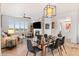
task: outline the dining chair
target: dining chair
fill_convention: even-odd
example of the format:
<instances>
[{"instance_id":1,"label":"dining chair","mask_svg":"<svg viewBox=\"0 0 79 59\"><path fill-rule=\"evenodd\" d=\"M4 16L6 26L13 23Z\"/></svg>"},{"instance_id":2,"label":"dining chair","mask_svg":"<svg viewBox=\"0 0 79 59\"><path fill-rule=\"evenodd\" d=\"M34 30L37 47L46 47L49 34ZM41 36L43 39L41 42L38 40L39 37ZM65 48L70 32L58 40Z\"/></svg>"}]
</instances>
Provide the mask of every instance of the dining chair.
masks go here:
<instances>
[{"instance_id":1,"label":"dining chair","mask_svg":"<svg viewBox=\"0 0 79 59\"><path fill-rule=\"evenodd\" d=\"M41 42L41 35L37 35L37 44L40 44Z\"/></svg>"},{"instance_id":2,"label":"dining chair","mask_svg":"<svg viewBox=\"0 0 79 59\"><path fill-rule=\"evenodd\" d=\"M44 34L45 41L47 42L48 40L48 35L46 34Z\"/></svg>"},{"instance_id":3,"label":"dining chair","mask_svg":"<svg viewBox=\"0 0 79 59\"><path fill-rule=\"evenodd\" d=\"M64 45L65 41L65 35L64 37L63 35L62 40L60 40L60 46L63 47L64 50L67 55L67 52Z\"/></svg>"},{"instance_id":4,"label":"dining chair","mask_svg":"<svg viewBox=\"0 0 79 59\"><path fill-rule=\"evenodd\" d=\"M60 51L58 47L59 47L59 39L56 39L54 44L54 42L51 42L53 43L47 46L49 50L50 49L51 50L53 57L54 55L53 51L56 49L58 50L60 56Z\"/></svg>"},{"instance_id":5,"label":"dining chair","mask_svg":"<svg viewBox=\"0 0 79 59\"><path fill-rule=\"evenodd\" d=\"M28 55L29 51L30 52L34 54L35 57L36 55L36 53L40 51L41 51L43 50L37 47L38 46L33 47L32 44L31 40L27 40L27 46L28 50L26 55Z\"/></svg>"}]
</instances>

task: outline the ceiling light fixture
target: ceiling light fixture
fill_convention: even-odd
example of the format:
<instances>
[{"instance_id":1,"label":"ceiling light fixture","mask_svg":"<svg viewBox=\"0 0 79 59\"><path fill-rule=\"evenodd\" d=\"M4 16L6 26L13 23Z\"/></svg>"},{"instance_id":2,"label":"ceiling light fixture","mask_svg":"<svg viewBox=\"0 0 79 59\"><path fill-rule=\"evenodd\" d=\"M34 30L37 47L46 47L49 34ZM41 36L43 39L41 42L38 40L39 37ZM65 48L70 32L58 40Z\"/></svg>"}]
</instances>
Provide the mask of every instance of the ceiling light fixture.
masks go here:
<instances>
[{"instance_id":1,"label":"ceiling light fixture","mask_svg":"<svg viewBox=\"0 0 79 59\"><path fill-rule=\"evenodd\" d=\"M26 18L31 19L31 17L26 17L26 16L25 12L23 18Z\"/></svg>"},{"instance_id":2,"label":"ceiling light fixture","mask_svg":"<svg viewBox=\"0 0 79 59\"><path fill-rule=\"evenodd\" d=\"M56 6L53 6L49 4L50 5L46 5L46 7L44 9L44 15L45 17L49 17L56 16Z\"/></svg>"}]
</instances>

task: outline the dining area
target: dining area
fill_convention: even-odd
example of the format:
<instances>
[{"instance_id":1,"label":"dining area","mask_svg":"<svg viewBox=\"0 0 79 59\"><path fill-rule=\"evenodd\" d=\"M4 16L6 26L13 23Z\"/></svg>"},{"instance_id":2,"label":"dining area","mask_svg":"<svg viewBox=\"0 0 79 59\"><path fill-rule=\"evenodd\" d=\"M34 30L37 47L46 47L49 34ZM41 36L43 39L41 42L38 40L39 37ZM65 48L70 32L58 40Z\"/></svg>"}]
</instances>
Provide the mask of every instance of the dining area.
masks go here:
<instances>
[{"instance_id":1,"label":"dining area","mask_svg":"<svg viewBox=\"0 0 79 59\"><path fill-rule=\"evenodd\" d=\"M39 35L35 36L32 38L25 37L22 41L23 42L19 44L15 47L11 49L7 49L7 50L2 49L2 53L1 51L3 57L4 56L72 56L73 54L73 56L78 55L79 55L78 51L79 53L79 50L78 46L79 46L78 44L74 44L67 40L66 36L61 35L63 36L61 37L56 36L52 36L45 34L43 35L45 36L41 35L43 36Z\"/></svg>"},{"instance_id":2,"label":"dining area","mask_svg":"<svg viewBox=\"0 0 79 59\"><path fill-rule=\"evenodd\" d=\"M57 53L61 56L64 54L62 52L64 51L66 55L67 53L67 51L66 51L64 43L65 43L65 36L62 36L60 32L58 35L59 36L54 36L50 35L48 36L47 34L41 35L37 35L33 38L30 39L29 37L27 40L27 51L26 55L27 57L30 51L33 55L33 56L37 56L37 53L40 52L40 55L38 56L45 56L49 53L53 54L52 55L53 57L55 53L54 52L55 49Z\"/></svg>"}]
</instances>

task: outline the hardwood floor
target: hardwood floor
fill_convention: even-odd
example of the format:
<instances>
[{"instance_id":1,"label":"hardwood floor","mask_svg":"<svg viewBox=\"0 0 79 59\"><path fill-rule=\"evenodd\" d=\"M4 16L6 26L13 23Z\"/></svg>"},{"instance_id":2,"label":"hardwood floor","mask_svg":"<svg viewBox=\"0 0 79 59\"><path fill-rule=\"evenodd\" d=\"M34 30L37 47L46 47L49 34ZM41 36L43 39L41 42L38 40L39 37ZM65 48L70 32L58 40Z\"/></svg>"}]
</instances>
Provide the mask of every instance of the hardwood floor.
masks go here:
<instances>
[{"instance_id":1,"label":"hardwood floor","mask_svg":"<svg viewBox=\"0 0 79 59\"><path fill-rule=\"evenodd\" d=\"M26 56L27 52L27 47L26 40L23 40L23 43L19 43L15 48L9 49L2 49L1 54L2 52L2 56ZM65 48L67 52L67 55L63 49L62 55L63 54L62 56L79 56L79 44L75 44L65 41ZM49 53L47 48L46 51L46 56L53 56L51 52L49 50ZM57 50L54 50L54 54L55 56L59 56L59 54ZM28 56L32 56L33 54L29 52ZM41 54L41 52L37 53L37 56L40 56Z\"/></svg>"}]
</instances>

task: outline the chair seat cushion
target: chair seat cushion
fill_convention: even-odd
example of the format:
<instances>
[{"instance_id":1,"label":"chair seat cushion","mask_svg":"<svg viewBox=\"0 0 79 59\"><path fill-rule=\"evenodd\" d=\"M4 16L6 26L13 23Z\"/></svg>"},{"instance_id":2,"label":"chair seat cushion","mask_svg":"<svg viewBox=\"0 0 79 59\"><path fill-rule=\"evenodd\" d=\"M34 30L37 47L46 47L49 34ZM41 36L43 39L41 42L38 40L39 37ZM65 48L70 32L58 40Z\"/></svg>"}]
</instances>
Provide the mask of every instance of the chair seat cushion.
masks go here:
<instances>
[{"instance_id":1,"label":"chair seat cushion","mask_svg":"<svg viewBox=\"0 0 79 59\"><path fill-rule=\"evenodd\" d=\"M36 52L43 50L35 46L33 48L35 52Z\"/></svg>"}]
</instances>

